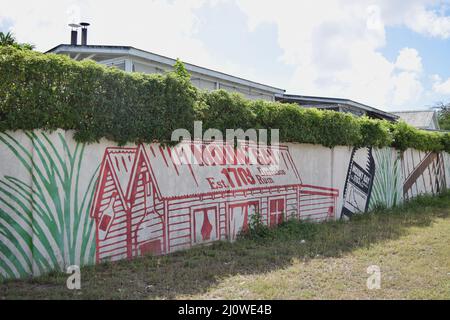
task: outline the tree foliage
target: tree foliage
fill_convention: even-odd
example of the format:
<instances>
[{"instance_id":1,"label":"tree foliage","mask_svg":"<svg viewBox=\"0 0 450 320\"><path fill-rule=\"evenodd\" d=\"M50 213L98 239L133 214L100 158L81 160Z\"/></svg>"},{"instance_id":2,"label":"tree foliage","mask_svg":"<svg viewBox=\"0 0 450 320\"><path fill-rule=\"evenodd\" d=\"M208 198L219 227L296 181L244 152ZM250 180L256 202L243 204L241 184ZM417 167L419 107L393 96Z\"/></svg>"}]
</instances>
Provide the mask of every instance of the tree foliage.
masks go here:
<instances>
[{"instance_id":1,"label":"tree foliage","mask_svg":"<svg viewBox=\"0 0 450 320\"><path fill-rule=\"evenodd\" d=\"M359 118L347 113L301 108L296 104L262 101L250 101L239 95L220 90L211 92L200 92L191 84L189 74L179 60L176 64L174 71L163 75L155 74L126 73L114 68L108 68L91 61L76 62L65 56L51 54L47 55L32 51L19 49L9 46L0 46L0 72L2 76L0 84L0 132L11 130L56 129L75 130L75 140L82 142L94 142L104 138L123 144L130 142L169 142L173 129L184 128L192 132L194 119L203 121L203 129L213 128L220 129L224 134L226 129L280 129L280 141L317 144L331 147L339 145L354 146L372 146L376 147L393 146L401 150L412 148L425 151L450 151L450 135L419 130L402 122L392 123L363 117Z\"/></svg>"},{"instance_id":2,"label":"tree foliage","mask_svg":"<svg viewBox=\"0 0 450 320\"><path fill-rule=\"evenodd\" d=\"M3 33L5 32L0 32L0 46L11 46L17 49L33 50L34 49L34 45L29 44L25 43L18 43L15 38L13 34L11 32Z\"/></svg>"},{"instance_id":3,"label":"tree foliage","mask_svg":"<svg viewBox=\"0 0 450 320\"><path fill-rule=\"evenodd\" d=\"M450 130L450 102L446 103L446 104L441 102L436 105L437 110L438 108L438 113L439 125L442 130Z\"/></svg>"}]
</instances>

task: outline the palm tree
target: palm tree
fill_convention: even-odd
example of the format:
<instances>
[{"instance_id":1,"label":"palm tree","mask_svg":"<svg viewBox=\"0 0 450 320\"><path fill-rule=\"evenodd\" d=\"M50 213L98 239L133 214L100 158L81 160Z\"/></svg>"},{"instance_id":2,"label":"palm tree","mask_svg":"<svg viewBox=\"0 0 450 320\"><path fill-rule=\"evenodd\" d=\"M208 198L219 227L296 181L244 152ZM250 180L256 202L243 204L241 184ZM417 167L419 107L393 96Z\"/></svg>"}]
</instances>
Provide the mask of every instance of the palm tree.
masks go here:
<instances>
[{"instance_id":1,"label":"palm tree","mask_svg":"<svg viewBox=\"0 0 450 320\"><path fill-rule=\"evenodd\" d=\"M18 43L16 40L15 36L11 32L3 33L5 32L0 32L0 46L12 46L18 49L20 49L33 50L35 46L31 44L25 43Z\"/></svg>"},{"instance_id":2,"label":"palm tree","mask_svg":"<svg viewBox=\"0 0 450 320\"><path fill-rule=\"evenodd\" d=\"M0 32L0 46L5 46L12 45L10 46L17 44L16 40L14 36L11 32L3 33L5 32Z\"/></svg>"}]
</instances>

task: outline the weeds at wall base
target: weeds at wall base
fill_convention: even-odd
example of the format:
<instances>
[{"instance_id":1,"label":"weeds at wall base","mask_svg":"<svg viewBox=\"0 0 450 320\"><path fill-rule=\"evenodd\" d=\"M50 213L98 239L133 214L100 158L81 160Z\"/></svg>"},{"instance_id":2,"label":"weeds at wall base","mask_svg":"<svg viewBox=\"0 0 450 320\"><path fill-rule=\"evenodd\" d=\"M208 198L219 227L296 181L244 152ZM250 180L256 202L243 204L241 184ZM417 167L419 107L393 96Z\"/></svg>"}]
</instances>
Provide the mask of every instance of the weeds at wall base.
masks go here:
<instances>
[{"instance_id":1,"label":"weeds at wall base","mask_svg":"<svg viewBox=\"0 0 450 320\"><path fill-rule=\"evenodd\" d=\"M218 292L217 286L228 278L227 287L233 295L239 293L242 288L238 284L247 279L263 285L268 277L274 281L283 281L279 274L292 273L292 267L295 260L295 268L301 268L306 274L300 278L293 278L290 283L304 284L303 278L307 275L306 283L312 280L323 281L324 270L309 270L308 263L319 264L335 262L336 258L345 259L345 263L351 263L354 258L352 251L358 248L358 257L367 255L367 259L352 267L365 276L366 260L371 261L370 253L379 255L384 245L378 246L374 252L370 249L376 244L406 236L410 231L409 227L424 227L427 231L437 218L449 218L450 195L446 193L435 198L424 197L400 207L356 216L349 222L336 221L319 224L304 222L286 222L277 229L270 230L272 237L263 239L242 238L233 243L219 242L203 247L195 247L189 250L176 252L166 256L146 256L134 260L100 264L82 268L82 290L78 292L67 290L65 283L68 276L63 273L51 273L33 280L10 280L0 285L0 298L38 299L146 299L150 298L163 299L210 296L209 291ZM404 298L404 289L414 289L401 287L403 278L395 282ZM393 290L380 290L382 297L389 298ZM336 287L333 297L340 297L343 291ZM399 263L405 263L402 257L393 256L389 261L397 259ZM351 285L358 285L357 279L353 279ZM326 292L322 292L322 298L327 296ZM298 272L291 277L299 277ZM335 277L340 278L339 272Z\"/></svg>"},{"instance_id":2,"label":"weeds at wall base","mask_svg":"<svg viewBox=\"0 0 450 320\"><path fill-rule=\"evenodd\" d=\"M348 221L342 220L325 221L320 223L310 222L306 220L289 219L280 224L275 228L271 228L261 223L255 222L261 220L256 216L250 225L248 230L240 235L241 241L264 241L277 239L278 240L289 239L293 237L300 240L313 241L322 228L329 227L332 229L337 229L343 225L374 219L387 218L392 215L402 216L413 216L431 208L448 208L450 205L450 191L445 191L435 196L427 195L421 195L398 206L391 208L387 208L381 205L376 206L372 211L366 213L356 214L351 217Z\"/></svg>"}]
</instances>

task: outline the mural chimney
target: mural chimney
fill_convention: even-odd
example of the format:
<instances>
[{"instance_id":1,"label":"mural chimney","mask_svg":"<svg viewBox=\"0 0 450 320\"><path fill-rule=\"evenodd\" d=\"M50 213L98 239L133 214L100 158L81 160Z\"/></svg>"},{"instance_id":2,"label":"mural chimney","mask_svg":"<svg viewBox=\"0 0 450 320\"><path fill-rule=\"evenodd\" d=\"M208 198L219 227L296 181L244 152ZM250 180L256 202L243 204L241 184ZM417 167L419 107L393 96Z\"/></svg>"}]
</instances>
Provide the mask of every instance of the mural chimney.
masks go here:
<instances>
[{"instance_id":1,"label":"mural chimney","mask_svg":"<svg viewBox=\"0 0 450 320\"><path fill-rule=\"evenodd\" d=\"M80 24L82 28L81 41L81 45L86 46L87 44L87 28L90 24L86 22L81 22Z\"/></svg>"},{"instance_id":2,"label":"mural chimney","mask_svg":"<svg viewBox=\"0 0 450 320\"><path fill-rule=\"evenodd\" d=\"M77 45L78 31L77 29L81 26L80 25L72 23L68 25L72 28L71 33L71 40L70 44L75 46Z\"/></svg>"}]
</instances>

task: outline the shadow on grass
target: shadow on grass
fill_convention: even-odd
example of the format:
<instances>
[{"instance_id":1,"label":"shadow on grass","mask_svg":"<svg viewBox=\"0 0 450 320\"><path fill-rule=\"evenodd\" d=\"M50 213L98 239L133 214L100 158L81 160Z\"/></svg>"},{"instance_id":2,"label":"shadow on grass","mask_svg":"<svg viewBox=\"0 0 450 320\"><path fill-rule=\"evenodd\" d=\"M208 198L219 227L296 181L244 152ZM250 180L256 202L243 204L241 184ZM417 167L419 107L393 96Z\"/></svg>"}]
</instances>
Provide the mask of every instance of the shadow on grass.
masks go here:
<instances>
[{"instance_id":1,"label":"shadow on grass","mask_svg":"<svg viewBox=\"0 0 450 320\"><path fill-rule=\"evenodd\" d=\"M407 233L407 229L412 226L421 227L429 226L436 218L444 218L450 216L450 193L436 197L421 197L401 207L388 210L378 209L371 213L356 216L349 222L338 221L318 224L292 221L285 223L274 229L263 228L248 235L234 243L221 242L159 257L146 257L114 263L107 263L81 269L82 291L71 291L66 288L67 275L62 273L53 273L36 279L20 281L10 281L0 285L0 298L49 299L77 298L84 299L121 299L174 298L180 295L190 295L203 293L216 284L223 278L239 274L252 274L268 272L287 267L296 259L306 260L327 257L339 257L357 248L368 247L376 243L397 239Z\"/></svg>"}]
</instances>

